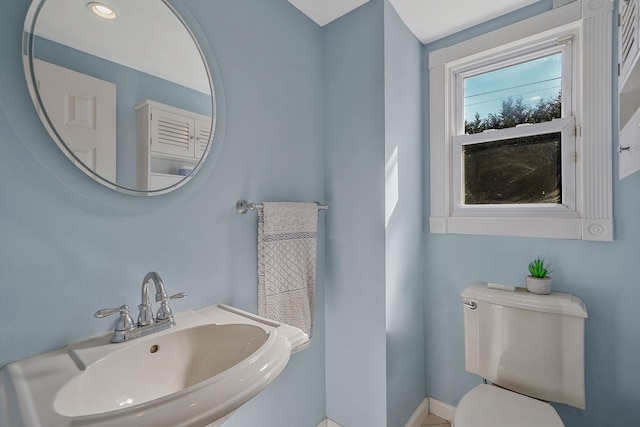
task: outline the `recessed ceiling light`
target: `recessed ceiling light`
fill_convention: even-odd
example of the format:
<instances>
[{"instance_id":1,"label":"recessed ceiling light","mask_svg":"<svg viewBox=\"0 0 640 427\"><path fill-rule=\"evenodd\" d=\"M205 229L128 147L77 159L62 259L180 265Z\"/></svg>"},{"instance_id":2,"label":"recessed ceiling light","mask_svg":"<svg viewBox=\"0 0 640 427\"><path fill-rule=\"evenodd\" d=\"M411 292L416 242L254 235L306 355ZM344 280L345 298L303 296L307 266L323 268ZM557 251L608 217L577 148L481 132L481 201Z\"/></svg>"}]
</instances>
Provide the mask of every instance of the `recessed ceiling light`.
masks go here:
<instances>
[{"instance_id":1,"label":"recessed ceiling light","mask_svg":"<svg viewBox=\"0 0 640 427\"><path fill-rule=\"evenodd\" d=\"M113 8L109 6L102 3L95 2L87 3L87 8L91 11L96 15L102 18L110 20L116 19L117 15Z\"/></svg>"}]
</instances>

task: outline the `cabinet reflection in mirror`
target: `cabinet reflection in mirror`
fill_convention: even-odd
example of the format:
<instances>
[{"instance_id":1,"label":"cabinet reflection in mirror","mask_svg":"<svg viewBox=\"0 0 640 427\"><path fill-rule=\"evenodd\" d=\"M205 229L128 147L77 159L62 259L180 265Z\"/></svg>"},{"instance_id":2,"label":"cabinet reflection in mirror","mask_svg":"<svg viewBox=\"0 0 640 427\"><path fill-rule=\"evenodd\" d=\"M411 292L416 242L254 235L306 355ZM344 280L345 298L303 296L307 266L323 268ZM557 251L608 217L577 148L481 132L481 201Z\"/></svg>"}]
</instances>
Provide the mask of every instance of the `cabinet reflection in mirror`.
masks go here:
<instances>
[{"instance_id":1,"label":"cabinet reflection in mirror","mask_svg":"<svg viewBox=\"0 0 640 427\"><path fill-rule=\"evenodd\" d=\"M101 4L84 0L33 0L25 22L23 55L28 86L40 118L53 139L70 160L88 175L108 187L131 194L149 195L166 193L183 185L201 166L211 149L215 124L215 102L210 73L199 46L182 20L164 0L106 0Z\"/></svg>"}]
</instances>

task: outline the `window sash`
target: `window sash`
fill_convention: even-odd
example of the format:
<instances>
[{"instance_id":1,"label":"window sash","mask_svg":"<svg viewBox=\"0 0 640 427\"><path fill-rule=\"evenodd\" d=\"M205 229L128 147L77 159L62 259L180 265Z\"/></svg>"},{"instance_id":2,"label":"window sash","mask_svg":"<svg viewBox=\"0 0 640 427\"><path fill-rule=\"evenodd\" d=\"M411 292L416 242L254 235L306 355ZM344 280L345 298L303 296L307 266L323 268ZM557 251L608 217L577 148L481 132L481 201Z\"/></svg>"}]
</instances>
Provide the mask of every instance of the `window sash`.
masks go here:
<instances>
[{"instance_id":1,"label":"window sash","mask_svg":"<svg viewBox=\"0 0 640 427\"><path fill-rule=\"evenodd\" d=\"M561 38L553 38L526 48L513 50L499 56L491 56L487 59L469 63L451 69L454 83L455 115L455 135L465 134L464 93L464 80L467 78L513 66L558 53L562 54L561 88L562 100L561 112L563 117L570 117L574 115L574 105L572 85L573 77L573 53L572 35Z\"/></svg>"},{"instance_id":2,"label":"window sash","mask_svg":"<svg viewBox=\"0 0 640 427\"><path fill-rule=\"evenodd\" d=\"M575 117L558 119L547 122L491 131L468 135L458 135L453 137L453 157L452 216L477 216L502 215L507 214L515 216L530 215L533 209L542 216L548 215L577 216L576 207L576 180L575 155L576 148L575 127ZM468 205L464 203L464 193L463 146L468 145L554 133L561 133L562 202L558 204L500 204Z\"/></svg>"}]
</instances>

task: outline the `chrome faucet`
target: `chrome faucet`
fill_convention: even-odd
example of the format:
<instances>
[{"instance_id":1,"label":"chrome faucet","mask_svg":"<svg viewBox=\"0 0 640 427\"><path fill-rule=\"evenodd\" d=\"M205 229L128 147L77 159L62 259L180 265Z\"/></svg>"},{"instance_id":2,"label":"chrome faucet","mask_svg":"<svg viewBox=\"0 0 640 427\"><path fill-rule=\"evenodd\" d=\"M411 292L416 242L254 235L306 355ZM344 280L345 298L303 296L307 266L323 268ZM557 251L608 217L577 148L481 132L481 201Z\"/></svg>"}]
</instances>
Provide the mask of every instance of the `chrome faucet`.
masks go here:
<instances>
[{"instance_id":1,"label":"chrome faucet","mask_svg":"<svg viewBox=\"0 0 640 427\"><path fill-rule=\"evenodd\" d=\"M128 306L124 305L118 308L104 309L98 311L93 315L97 318L101 318L119 312L121 317L117 323L111 341L115 343L127 341L162 330L175 326L174 318L168 303L169 299L183 299L188 295L184 292L168 297L166 293L163 281L156 272L150 272L145 275L142 284L142 295L137 323L134 323L129 313ZM154 319L154 317L149 299L149 289L150 282L154 283L156 290L155 301L161 303Z\"/></svg>"}]
</instances>

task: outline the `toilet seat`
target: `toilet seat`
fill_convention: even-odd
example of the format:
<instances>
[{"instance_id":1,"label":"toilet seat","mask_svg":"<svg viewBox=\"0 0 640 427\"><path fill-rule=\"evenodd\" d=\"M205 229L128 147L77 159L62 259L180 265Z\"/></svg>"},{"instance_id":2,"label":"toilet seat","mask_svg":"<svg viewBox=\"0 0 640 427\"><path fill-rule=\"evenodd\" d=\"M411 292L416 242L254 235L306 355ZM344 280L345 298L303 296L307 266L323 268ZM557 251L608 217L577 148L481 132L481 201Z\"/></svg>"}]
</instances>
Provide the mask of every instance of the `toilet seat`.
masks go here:
<instances>
[{"instance_id":1,"label":"toilet seat","mask_svg":"<svg viewBox=\"0 0 640 427\"><path fill-rule=\"evenodd\" d=\"M550 404L492 385L481 384L473 389L463 396L458 405L455 412L453 426L459 427L565 427L556 411Z\"/></svg>"}]
</instances>

